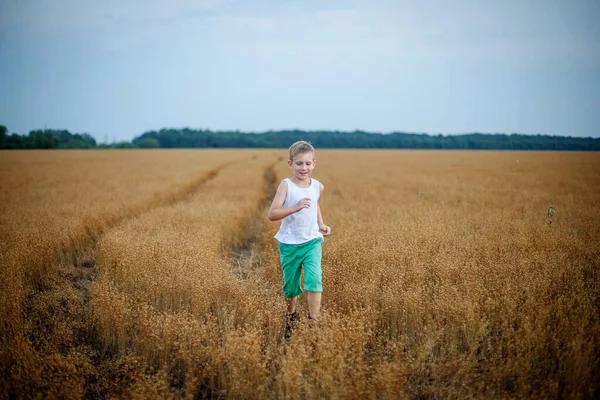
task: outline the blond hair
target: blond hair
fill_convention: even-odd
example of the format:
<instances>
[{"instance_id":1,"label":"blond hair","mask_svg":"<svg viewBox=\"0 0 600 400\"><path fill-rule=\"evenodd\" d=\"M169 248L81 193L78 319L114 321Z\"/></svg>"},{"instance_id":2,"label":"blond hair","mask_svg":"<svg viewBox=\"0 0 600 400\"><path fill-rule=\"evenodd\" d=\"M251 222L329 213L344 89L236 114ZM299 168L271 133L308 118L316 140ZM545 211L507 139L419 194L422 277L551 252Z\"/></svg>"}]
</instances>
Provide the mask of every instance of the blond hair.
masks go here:
<instances>
[{"instance_id":1,"label":"blond hair","mask_svg":"<svg viewBox=\"0 0 600 400\"><path fill-rule=\"evenodd\" d=\"M289 151L289 158L292 162L295 156L299 154L310 153L308 152L313 153L313 158L314 156L314 152L315 152L314 148L309 142L303 141L298 141L296 142L290 146Z\"/></svg>"}]
</instances>

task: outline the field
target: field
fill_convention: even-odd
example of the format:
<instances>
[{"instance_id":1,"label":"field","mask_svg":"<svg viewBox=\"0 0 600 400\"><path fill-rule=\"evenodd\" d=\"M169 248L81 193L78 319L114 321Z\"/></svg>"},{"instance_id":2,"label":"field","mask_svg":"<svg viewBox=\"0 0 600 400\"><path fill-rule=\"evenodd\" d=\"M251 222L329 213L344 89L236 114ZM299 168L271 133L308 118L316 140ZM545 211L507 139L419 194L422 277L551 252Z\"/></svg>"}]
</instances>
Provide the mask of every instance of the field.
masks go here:
<instances>
[{"instance_id":1,"label":"field","mask_svg":"<svg viewBox=\"0 0 600 400\"><path fill-rule=\"evenodd\" d=\"M283 338L284 299L275 234L279 224L267 221L266 213L278 182L289 174L286 150L0 151L0 276L4 287L0 294L0 398L54 397L59 398L453 398L600 398L600 155L596 153L562 152L317 150L314 176L326 186L320 205L324 219L334 233L323 243L324 313L318 324L307 323L306 296L298 302L303 319L288 344Z\"/></svg>"}]
</instances>

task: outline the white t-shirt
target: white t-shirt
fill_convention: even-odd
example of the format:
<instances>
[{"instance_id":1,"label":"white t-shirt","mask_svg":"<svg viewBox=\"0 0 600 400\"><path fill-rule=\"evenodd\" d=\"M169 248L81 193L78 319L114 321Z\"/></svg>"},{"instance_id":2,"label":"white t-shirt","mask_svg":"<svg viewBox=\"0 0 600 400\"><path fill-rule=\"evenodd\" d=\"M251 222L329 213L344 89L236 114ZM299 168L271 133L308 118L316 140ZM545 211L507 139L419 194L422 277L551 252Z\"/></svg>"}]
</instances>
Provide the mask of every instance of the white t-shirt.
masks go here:
<instances>
[{"instance_id":1,"label":"white t-shirt","mask_svg":"<svg viewBox=\"0 0 600 400\"><path fill-rule=\"evenodd\" d=\"M311 200L311 207L305 208L282 219L280 228L275 237L279 242L286 244L299 244L304 243L316 238L323 239L323 235L319 230L317 217L318 209L318 202L321 191L321 183L312 177L310 186L306 188L302 188L298 186L289 178L285 178L287 185L287 193L282 208L288 208L298 203L302 198L309 197Z\"/></svg>"}]
</instances>

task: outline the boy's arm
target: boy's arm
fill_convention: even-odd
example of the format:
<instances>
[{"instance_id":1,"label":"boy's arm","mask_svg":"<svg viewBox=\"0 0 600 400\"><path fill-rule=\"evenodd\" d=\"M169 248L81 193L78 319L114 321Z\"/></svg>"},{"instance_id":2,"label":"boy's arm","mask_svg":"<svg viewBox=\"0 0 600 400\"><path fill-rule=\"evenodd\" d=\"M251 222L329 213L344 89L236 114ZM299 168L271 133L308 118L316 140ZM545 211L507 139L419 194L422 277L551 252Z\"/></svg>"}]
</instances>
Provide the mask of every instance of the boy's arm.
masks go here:
<instances>
[{"instance_id":1,"label":"boy's arm","mask_svg":"<svg viewBox=\"0 0 600 400\"><path fill-rule=\"evenodd\" d=\"M319 227L320 227L324 224L321 212L320 206L318 206L318 210L317 217Z\"/></svg>"},{"instance_id":2,"label":"boy's arm","mask_svg":"<svg viewBox=\"0 0 600 400\"><path fill-rule=\"evenodd\" d=\"M275 221L280 220L292 214L310 206L310 198L304 198L294 205L290 207L286 208L282 208L283 204L284 204L287 192L287 183L284 181L282 181L279 186L273 200L270 208L268 212L268 219L271 221Z\"/></svg>"},{"instance_id":3,"label":"boy's arm","mask_svg":"<svg viewBox=\"0 0 600 400\"><path fill-rule=\"evenodd\" d=\"M329 236L331 232L331 228L324 223L322 216L320 207L318 203L317 204L318 209L317 216L319 230L323 235L324 236ZM322 193L324 189L324 185L322 183L321 185L321 193Z\"/></svg>"}]
</instances>

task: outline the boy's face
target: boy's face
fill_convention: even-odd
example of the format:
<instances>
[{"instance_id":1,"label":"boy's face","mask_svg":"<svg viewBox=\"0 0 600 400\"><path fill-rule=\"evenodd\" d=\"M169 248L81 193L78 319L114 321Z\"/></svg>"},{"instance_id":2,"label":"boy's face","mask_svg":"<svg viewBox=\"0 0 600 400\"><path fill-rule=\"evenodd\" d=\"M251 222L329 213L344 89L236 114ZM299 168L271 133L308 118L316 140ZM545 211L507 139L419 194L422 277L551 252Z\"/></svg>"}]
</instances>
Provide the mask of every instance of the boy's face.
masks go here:
<instances>
[{"instance_id":1,"label":"boy's face","mask_svg":"<svg viewBox=\"0 0 600 400\"><path fill-rule=\"evenodd\" d=\"M311 152L296 154L293 159L288 161L288 165L291 167L294 177L300 180L303 180L309 178L315 166L314 156L315 155Z\"/></svg>"}]
</instances>

